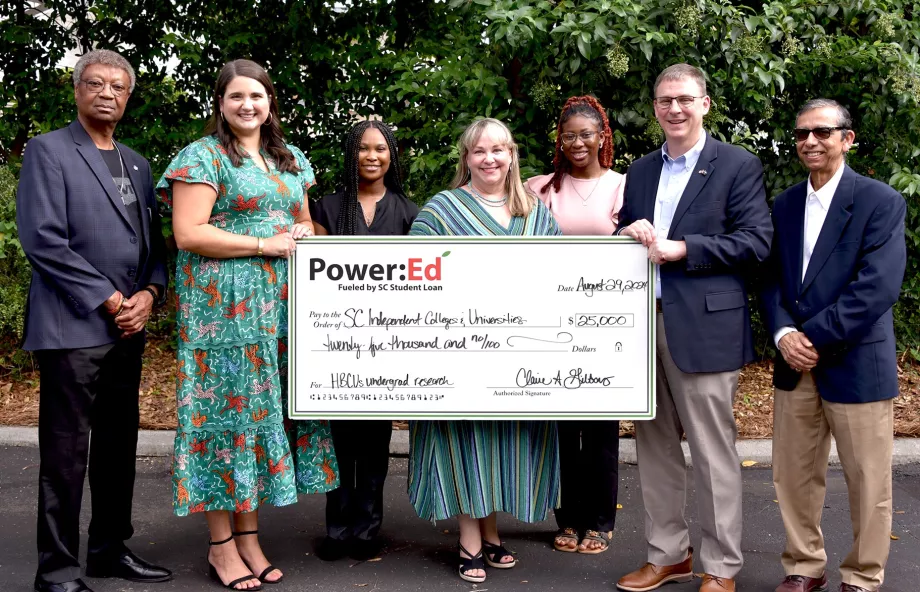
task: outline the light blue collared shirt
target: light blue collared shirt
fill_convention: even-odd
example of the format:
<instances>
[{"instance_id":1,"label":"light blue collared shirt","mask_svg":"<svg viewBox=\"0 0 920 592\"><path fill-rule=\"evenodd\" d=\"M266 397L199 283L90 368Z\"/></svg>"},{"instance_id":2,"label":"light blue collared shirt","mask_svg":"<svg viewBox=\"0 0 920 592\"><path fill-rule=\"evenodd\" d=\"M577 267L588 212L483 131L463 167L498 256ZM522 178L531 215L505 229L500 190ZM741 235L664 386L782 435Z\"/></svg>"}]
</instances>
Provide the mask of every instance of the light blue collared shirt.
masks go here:
<instances>
[{"instance_id":1,"label":"light blue collared shirt","mask_svg":"<svg viewBox=\"0 0 920 592\"><path fill-rule=\"evenodd\" d=\"M663 165L658 187L654 215L654 223L657 239L667 239L676 209L681 197L684 192L698 161L706 141L706 133L701 131L701 136L698 142L686 153L675 159L669 157L667 141L662 147L662 153ZM661 299L661 282L660 267L656 265L656 278L655 295L656 299Z\"/></svg>"}]
</instances>

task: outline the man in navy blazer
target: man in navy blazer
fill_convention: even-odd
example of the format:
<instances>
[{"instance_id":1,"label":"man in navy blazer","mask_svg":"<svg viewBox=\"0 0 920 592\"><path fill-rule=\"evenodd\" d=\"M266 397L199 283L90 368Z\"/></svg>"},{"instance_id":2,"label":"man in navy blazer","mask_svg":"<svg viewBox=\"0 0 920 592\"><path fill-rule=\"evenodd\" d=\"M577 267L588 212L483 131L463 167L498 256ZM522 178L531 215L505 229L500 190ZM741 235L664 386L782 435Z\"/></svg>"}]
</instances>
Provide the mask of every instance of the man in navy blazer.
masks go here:
<instances>
[{"instance_id":1,"label":"man in navy blazer","mask_svg":"<svg viewBox=\"0 0 920 592\"><path fill-rule=\"evenodd\" d=\"M735 577L742 567L741 536L742 529L740 465L735 448L736 428L732 405L740 368L754 357L744 272L767 258L772 234L760 160L743 149L719 142L703 131L702 119L711 106L702 72L693 66L679 63L664 70L655 82L654 109L667 141L662 148L635 161L628 170L618 233L638 239L648 248L648 257L656 266L657 332L656 419L636 424L640 480L645 508L648 564L618 580L618 588L633 592L652 590L670 581L689 581L693 576L693 554L684 510L686 495L686 469L680 437L685 432L693 460L702 536L699 555L703 573L701 592L735 591Z\"/></svg>"},{"instance_id":2,"label":"man in navy blazer","mask_svg":"<svg viewBox=\"0 0 920 592\"><path fill-rule=\"evenodd\" d=\"M842 592L875 591L881 586L889 552L892 506L893 399L899 393L892 308L897 301L906 266L905 227L906 200L888 185L855 173L843 159L855 139L849 112L835 100L817 99L807 102L797 116L795 133L798 156L809 172L809 178L777 196L772 210L775 228L770 279L764 298L768 321L779 350L775 365L773 472L775 488L787 536L782 562L786 577L777 592L808 592L827 589L826 554L820 526L831 435L835 438L848 489L854 535L853 547L840 566Z\"/></svg>"},{"instance_id":3,"label":"man in navy blazer","mask_svg":"<svg viewBox=\"0 0 920 592\"><path fill-rule=\"evenodd\" d=\"M76 592L90 590L79 577L79 517L88 458L92 503L86 575L100 577L119 577L144 583L171 579L170 571L142 561L123 544L132 534L131 513L139 416L138 403L145 325L154 302L163 298L168 284L161 231L148 161L112 138L135 82L134 71L125 59L113 52L102 50L85 54L74 67L74 94L79 118L67 127L31 139L26 148L17 195L17 220L21 244L33 268L24 333L24 349L35 352L40 371L38 552L39 560L34 589L44 592Z\"/></svg>"}]
</instances>

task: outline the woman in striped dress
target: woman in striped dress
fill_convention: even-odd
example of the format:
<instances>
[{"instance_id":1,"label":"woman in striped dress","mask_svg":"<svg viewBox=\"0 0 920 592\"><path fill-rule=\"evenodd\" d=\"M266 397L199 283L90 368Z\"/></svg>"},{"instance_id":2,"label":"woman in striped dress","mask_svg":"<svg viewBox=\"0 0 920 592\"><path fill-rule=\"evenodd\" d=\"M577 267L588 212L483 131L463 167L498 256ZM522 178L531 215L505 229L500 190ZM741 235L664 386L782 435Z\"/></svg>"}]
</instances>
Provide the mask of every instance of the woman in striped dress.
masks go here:
<instances>
[{"instance_id":1,"label":"woman in striped dress","mask_svg":"<svg viewBox=\"0 0 920 592\"><path fill-rule=\"evenodd\" d=\"M539 421L420 421L410 423L410 456L409 497L419 516L433 521L457 516L460 528L460 578L473 582L485 581L484 563L499 569L513 568L517 560L502 546L497 529L496 512L507 512L526 522L543 521L559 501L559 468L556 423ZM460 162L451 189L437 194L424 206L410 229L409 235L454 236L517 236L562 234L553 217L541 201L526 192L520 178L517 149L510 131L501 121L483 118L468 127L459 141Z\"/></svg>"}]
</instances>

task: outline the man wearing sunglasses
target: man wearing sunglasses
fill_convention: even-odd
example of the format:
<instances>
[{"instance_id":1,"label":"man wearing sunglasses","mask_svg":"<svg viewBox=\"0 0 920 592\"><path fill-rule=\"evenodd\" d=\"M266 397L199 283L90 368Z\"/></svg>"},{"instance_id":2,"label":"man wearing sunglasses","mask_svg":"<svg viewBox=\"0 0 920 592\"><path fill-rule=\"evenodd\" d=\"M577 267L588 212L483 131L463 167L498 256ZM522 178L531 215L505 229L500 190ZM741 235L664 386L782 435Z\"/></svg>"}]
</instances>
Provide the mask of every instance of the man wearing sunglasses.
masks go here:
<instances>
[{"instance_id":1,"label":"man wearing sunglasses","mask_svg":"<svg viewBox=\"0 0 920 592\"><path fill-rule=\"evenodd\" d=\"M667 141L662 148L635 161L628 170L618 232L643 242L656 269L657 334L656 419L636 424L640 480L646 513L647 565L621 578L616 587L631 592L646 592L672 581L689 581L694 577L693 554L685 512L687 472L681 446L682 433L686 434L693 462L702 538L697 557L703 573L701 592L735 592L735 578L742 568L742 487L740 465L735 448L736 430L732 404L741 366L754 359L744 273L767 258L772 234L761 163L755 155L712 138L703 130L703 117L711 108L702 71L692 66L680 63L664 70L655 82L653 109Z\"/></svg>"},{"instance_id":2,"label":"man wearing sunglasses","mask_svg":"<svg viewBox=\"0 0 920 592\"><path fill-rule=\"evenodd\" d=\"M139 387L145 338L144 329L154 301L164 299L167 282L164 247L148 161L112 137L136 81L131 65L116 52L100 50L87 53L76 63L73 76L77 118L70 126L31 139L26 147L17 194L17 219L20 241L33 269L24 332L24 349L35 352L40 372L39 442L40 450L36 590L43 592L84 592L90 590L80 578L79 522L84 482L88 467L92 501L86 572L90 577L117 577L145 583L169 580L170 572L139 559L123 543L133 535L131 516L139 416Z\"/></svg>"},{"instance_id":3,"label":"man wearing sunglasses","mask_svg":"<svg viewBox=\"0 0 920 592\"><path fill-rule=\"evenodd\" d=\"M889 552L892 509L893 398L899 394L892 309L898 298L906 264L905 229L906 202L900 194L884 183L859 175L845 164L845 155L855 140L849 111L834 100L816 99L805 104L798 115L794 132L798 156L809 173L807 179L777 196L773 210L775 230L768 285L764 297L768 323L779 350L775 366L773 470L774 482L787 539L781 562L787 576L776 592L810 592L827 589L826 556L821 525L831 435L835 438L848 489L854 535L853 547L840 566L842 592L875 591L881 586Z\"/></svg>"}]
</instances>

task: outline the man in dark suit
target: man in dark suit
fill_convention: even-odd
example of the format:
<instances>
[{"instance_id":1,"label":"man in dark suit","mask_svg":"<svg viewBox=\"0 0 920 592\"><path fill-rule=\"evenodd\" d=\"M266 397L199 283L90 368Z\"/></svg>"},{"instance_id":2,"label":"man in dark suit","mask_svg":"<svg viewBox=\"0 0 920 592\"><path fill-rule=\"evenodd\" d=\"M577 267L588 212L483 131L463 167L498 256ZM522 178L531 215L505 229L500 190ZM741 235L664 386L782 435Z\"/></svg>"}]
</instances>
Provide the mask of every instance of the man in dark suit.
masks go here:
<instances>
[{"instance_id":1,"label":"man in dark suit","mask_svg":"<svg viewBox=\"0 0 920 592\"><path fill-rule=\"evenodd\" d=\"M86 573L91 577L117 577L143 582L170 580L170 571L145 562L129 551L123 542L132 536L131 513L139 416L138 401L145 326L154 302L164 297L167 283L163 243L148 161L112 138L135 82L134 70L123 57L103 49L85 54L75 66L73 77L78 116L70 126L34 138L27 144L17 195L17 220L21 244L33 268L24 333L24 349L35 352L40 371L38 552L39 560L34 589L44 592L74 592L90 590L79 577L79 516L88 455L92 506Z\"/></svg>"},{"instance_id":2,"label":"man in dark suit","mask_svg":"<svg viewBox=\"0 0 920 592\"><path fill-rule=\"evenodd\" d=\"M772 233L760 161L748 151L719 142L704 132L702 120L711 105L702 71L692 66L680 63L664 70L654 84L654 111L667 139L662 148L635 161L628 170L618 234L634 237L648 247L648 257L656 266L657 332L656 419L636 424L640 480L646 513L648 564L618 580L619 589L636 592L652 590L670 581L689 581L693 576L693 555L685 516L686 470L680 436L685 432L693 461L702 537L699 554L704 573L701 592L735 591L735 577L742 567L741 538L742 529L740 465L735 448L736 430L732 406L740 368L754 358L743 271L767 259Z\"/></svg>"},{"instance_id":3,"label":"man in dark suit","mask_svg":"<svg viewBox=\"0 0 920 592\"><path fill-rule=\"evenodd\" d=\"M795 134L798 156L809 172L808 179L780 194L774 202L773 217L776 230L771 258L771 281L764 293L768 324L779 349L775 367L773 470L775 488L787 536L782 562L786 577L776 592L809 592L827 589L826 556L820 524L825 495L828 455L833 434L847 483L854 534L853 547L840 566L842 592L875 591L881 586L889 552L892 509L893 398L899 393L892 309L898 298L906 266L905 227L906 202L901 195L886 184L859 175L846 165L844 157L855 139L849 112L834 100L818 99L807 102L797 116Z\"/></svg>"}]
</instances>

